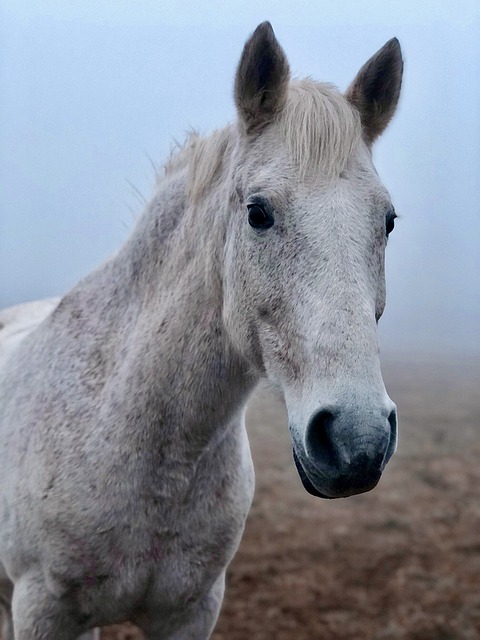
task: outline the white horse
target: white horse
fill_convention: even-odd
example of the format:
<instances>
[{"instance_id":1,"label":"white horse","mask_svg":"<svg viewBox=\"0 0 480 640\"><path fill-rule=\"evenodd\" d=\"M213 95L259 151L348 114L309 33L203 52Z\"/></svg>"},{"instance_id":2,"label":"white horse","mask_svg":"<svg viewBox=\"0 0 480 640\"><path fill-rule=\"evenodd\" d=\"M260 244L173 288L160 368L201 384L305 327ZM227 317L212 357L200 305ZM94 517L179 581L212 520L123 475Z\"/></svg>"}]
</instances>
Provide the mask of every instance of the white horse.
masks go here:
<instances>
[{"instance_id":1,"label":"white horse","mask_svg":"<svg viewBox=\"0 0 480 640\"><path fill-rule=\"evenodd\" d=\"M371 145L393 116L401 87L402 61L398 40L392 39L365 64L344 96L331 86L307 79L291 81L287 59L269 23L261 24L246 43L237 71L234 92L238 121L204 139L194 135L169 161L149 205L123 248L61 299L7 309L0 318L4 325L0 369L0 589L5 612L4 638L23 640L72 640L95 626L130 620L138 625L149 639L206 640L216 622L223 595L225 571L238 546L253 494L254 474L243 418L246 401L260 378L266 377L281 389L287 405L295 463L305 488L314 495L333 499L368 491L376 485L396 446L396 410L385 390L379 366L376 326L385 306L384 257L387 238L394 225L395 211L371 161Z\"/></svg>"}]
</instances>

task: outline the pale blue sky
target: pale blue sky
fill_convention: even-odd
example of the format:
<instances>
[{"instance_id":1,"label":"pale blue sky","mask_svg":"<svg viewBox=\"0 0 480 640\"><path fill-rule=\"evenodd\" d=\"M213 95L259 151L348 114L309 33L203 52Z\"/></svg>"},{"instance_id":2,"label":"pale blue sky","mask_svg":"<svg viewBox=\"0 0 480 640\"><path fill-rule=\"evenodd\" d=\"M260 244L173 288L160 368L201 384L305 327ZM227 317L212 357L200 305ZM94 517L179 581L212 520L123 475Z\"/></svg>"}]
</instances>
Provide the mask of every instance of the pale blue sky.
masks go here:
<instances>
[{"instance_id":1,"label":"pale blue sky","mask_svg":"<svg viewBox=\"0 0 480 640\"><path fill-rule=\"evenodd\" d=\"M245 39L259 22L270 19L296 73L332 82L344 89L367 58L394 34L401 40L406 63L404 89L398 115L375 149L375 162L401 217L388 249L388 308L382 323L383 346L451 348L457 344L479 351L480 295L480 14L479 2L346 1L318 2L152 2L3 0L0 9L0 115L2 142L0 148L0 306L38 297L62 294L121 244L142 207L130 184L148 196L153 178L148 156L161 165L174 139L182 139L190 125L206 132L235 118L231 92L234 71Z\"/></svg>"}]
</instances>

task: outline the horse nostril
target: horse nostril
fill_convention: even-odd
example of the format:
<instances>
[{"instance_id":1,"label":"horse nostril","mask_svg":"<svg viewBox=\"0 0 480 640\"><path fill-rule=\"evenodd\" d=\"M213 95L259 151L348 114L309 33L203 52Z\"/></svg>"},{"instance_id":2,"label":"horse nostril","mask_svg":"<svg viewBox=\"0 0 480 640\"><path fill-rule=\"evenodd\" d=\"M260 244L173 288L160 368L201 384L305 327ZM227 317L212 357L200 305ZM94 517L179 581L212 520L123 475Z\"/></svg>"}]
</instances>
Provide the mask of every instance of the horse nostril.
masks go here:
<instances>
[{"instance_id":1,"label":"horse nostril","mask_svg":"<svg viewBox=\"0 0 480 640\"><path fill-rule=\"evenodd\" d=\"M392 435L396 435L397 425L397 414L396 409L393 409L390 413L388 419L389 424L391 429Z\"/></svg>"},{"instance_id":2,"label":"horse nostril","mask_svg":"<svg viewBox=\"0 0 480 640\"><path fill-rule=\"evenodd\" d=\"M331 434L332 425L336 417L336 412L329 409L321 409L311 419L308 425L306 433L306 446L307 454L312 458L316 460L322 459L325 464L333 464L334 466L337 457Z\"/></svg>"},{"instance_id":3,"label":"horse nostril","mask_svg":"<svg viewBox=\"0 0 480 640\"><path fill-rule=\"evenodd\" d=\"M396 448L397 442L397 416L396 407L389 413L388 421L390 428L389 440L388 445L383 464L383 467L387 463L393 454Z\"/></svg>"}]
</instances>

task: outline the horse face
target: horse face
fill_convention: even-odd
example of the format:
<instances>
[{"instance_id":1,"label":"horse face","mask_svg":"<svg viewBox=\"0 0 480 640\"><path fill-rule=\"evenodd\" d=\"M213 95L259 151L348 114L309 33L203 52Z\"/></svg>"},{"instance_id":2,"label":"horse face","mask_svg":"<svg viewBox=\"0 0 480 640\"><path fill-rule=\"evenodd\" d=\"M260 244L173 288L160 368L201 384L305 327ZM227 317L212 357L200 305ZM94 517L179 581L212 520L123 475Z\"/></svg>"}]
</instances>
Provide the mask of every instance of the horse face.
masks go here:
<instances>
[{"instance_id":1,"label":"horse face","mask_svg":"<svg viewBox=\"0 0 480 640\"><path fill-rule=\"evenodd\" d=\"M401 58L398 43L391 41L363 67L345 97L329 86L306 81L289 83L288 63L269 25L261 25L245 46L237 74L235 95L239 117L239 134L231 196L231 220L226 239L225 260L224 322L238 350L259 370L281 388L286 401L295 462L305 488L314 495L332 498L364 492L375 486L396 445L396 409L386 393L379 366L376 326L385 306L384 256L388 233L392 230L395 213L388 195L371 162L370 145L387 124L395 108L401 79Z\"/></svg>"}]
</instances>

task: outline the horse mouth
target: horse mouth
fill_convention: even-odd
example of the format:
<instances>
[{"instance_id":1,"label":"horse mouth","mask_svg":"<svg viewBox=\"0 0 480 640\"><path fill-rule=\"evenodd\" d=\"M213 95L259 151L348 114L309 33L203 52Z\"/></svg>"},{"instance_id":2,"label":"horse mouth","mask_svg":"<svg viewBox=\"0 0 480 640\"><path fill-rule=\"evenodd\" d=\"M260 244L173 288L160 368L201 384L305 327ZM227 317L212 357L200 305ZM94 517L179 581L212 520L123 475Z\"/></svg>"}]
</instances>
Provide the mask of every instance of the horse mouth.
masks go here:
<instances>
[{"instance_id":1,"label":"horse mouth","mask_svg":"<svg viewBox=\"0 0 480 640\"><path fill-rule=\"evenodd\" d=\"M378 483L382 474L382 470L378 469L367 477L362 474L354 476L353 478L346 478L341 476L334 481L329 483L329 488L330 496L318 490L310 479L303 465L293 449L293 454L294 462L303 485L307 492L316 497L327 499L331 499L344 498L367 492L373 489Z\"/></svg>"},{"instance_id":2,"label":"horse mouth","mask_svg":"<svg viewBox=\"0 0 480 640\"><path fill-rule=\"evenodd\" d=\"M318 491L309 479L296 454L294 449L293 452L293 457L297 471L300 477L302 483L306 491L313 496L318 497L325 499L334 499Z\"/></svg>"}]
</instances>

